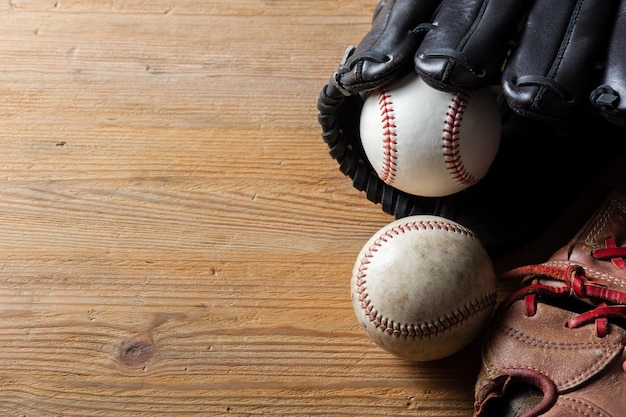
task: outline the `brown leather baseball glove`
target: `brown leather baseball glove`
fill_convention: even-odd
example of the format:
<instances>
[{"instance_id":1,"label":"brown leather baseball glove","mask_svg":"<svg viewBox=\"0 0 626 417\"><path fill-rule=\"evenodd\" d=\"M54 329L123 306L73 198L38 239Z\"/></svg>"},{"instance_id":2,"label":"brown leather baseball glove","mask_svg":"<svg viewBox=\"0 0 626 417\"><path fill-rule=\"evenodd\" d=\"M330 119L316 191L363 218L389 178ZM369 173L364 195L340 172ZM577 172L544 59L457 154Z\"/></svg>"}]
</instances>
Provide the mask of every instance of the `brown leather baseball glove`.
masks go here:
<instances>
[{"instance_id":1,"label":"brown leather baseball glove","mask_svg":"<svg viewBox=\"0 0 626 417\"><path fill-rule=\"evenodd\" d=\"M509 278L522 278L522 287L502 303L492 323L483 348L483 364L479 375L475 393L475 417L545 416L616 417L626 414L626 188L616 190L577 235L543 264L518 268L506 274Z\"/></svg>"}]
</instances>

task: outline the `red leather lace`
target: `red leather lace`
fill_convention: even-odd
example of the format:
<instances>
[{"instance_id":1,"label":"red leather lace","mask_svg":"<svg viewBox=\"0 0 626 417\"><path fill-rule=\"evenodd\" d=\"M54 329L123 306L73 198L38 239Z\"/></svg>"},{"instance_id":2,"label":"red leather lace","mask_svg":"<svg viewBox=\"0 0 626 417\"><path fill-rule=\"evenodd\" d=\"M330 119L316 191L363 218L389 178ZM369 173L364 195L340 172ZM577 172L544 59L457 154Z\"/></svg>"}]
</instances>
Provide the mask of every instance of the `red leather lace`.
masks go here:
<instances>
[{"instance_id":1,"label":"red leather lace","mask_svg":"<svg viewBox=\"0 0 626 417\"><path fill-rule=\"evenodd\" d=\"M532 265L514 269L504 275L508 278L523 278L523 284L529 283L513 294L504 302L510 304L524 298L526 309L526 316L532 316L536 314L538 297L558 298L563 297L573 297L586 300L592 304L593 308L573 318L566 323L567 328L576 328L594 322L597 337L605 337L608 333L608 318L626 318L626 292L610 289L603 285L588 278L582 266L574 265L563 267L544 265ZM605 248L593 250L592 255L595 259L610 261L616 269L621 270L626 269L626 247L617 247L613 239L606 239ZM558 281L553 285L545 284L550 280Z\"/></svg>"}]
</instances>

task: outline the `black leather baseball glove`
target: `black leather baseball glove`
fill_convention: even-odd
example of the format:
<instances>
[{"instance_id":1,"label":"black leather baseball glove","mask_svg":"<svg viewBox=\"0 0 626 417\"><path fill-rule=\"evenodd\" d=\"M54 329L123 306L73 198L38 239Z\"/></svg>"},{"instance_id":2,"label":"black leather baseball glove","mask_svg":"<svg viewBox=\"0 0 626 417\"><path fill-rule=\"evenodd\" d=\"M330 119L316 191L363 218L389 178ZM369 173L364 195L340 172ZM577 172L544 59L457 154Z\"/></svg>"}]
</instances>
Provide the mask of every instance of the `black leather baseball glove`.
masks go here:
<instances>
[{"instance_id":1,"label":"black leather baseball glove","mask_svg":"<svg viewBox=\"0 0 626 417\"><path fill-rule=\"evenodd\" d=\"M501 84L504 96L512 109L521 114L542 119L553 119L591 105L600 113L615 124L626 125L626 0L382 0L375 10L371 29L358 46L349 48L338 70L332 77L332 82L343 95L351 95L379 87L407 71L414 70L438 90L460 91Z\"/></svg>"},{"instance_id":2,"label":"black leather baseball glove","mask_svg":"<svg viewBox=\"0 0 626 417\"><path fill-rule=\"evenodd\" d=\"M619 99L626 94L626 51L622 44L626 39L626 1L596 0L579 1L527 0L382 0L375 10L372 28L358 46L349 48L329 83L323 87L318 100L319 119L330 154L338 162L341 172L350 177L355 188L364 192L370 201L381 204L384 211L399 218L415 214L434 214L459 222L474 231L492 254L504 252L532 236L550 221L602 163L613 154L624 151L626 131L605 120L626 126L626 104ZM457 194L440 198L427 198L404 193L381 181L367 160L360 142L359 118L365 92L381 87L414 70L433 87L451 91L470 90L492 85L501 86L502 140L495 162L481 182ZM608 191L618 182L606 185Z\"/></svg>"}]
</instances>

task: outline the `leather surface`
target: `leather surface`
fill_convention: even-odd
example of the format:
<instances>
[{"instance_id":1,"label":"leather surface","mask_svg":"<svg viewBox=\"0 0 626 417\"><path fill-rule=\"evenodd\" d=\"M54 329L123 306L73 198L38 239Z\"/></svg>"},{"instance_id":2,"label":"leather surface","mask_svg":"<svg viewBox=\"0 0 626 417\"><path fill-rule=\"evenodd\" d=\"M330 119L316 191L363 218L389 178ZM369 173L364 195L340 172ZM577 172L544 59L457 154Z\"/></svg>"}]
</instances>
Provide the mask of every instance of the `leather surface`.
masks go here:
<instances>
[{"instance_id":1,"label":"leather surface","mask_svg":"<svg viewBox=\"0 0 626 417\"><path fill-rule=\"evenodd\" d=\"M616 14L615 24L608 45L608 49L604 65L604 70L598 86L591 94L590 98L593 104L600 112L603 116L612 122L622 126L626 126L626 1L621 1Z\"/></svg>"},{"instance_id":2,"label":"leather surface","mask_svg":"<svg viewBox=\"0 0 626 417\"><path fill-rule=\"evenodd\" d=\"M600 255L599 251L609 248L622 248L626 246L626 191L617 189L582 230L565 246L559 250L544 264L522 268L511 273L516 276L524 272L526 286L503 303L496 314L483 348L483 363L476 385L475 417L585 416L610 417L623 416L626 409L626 372L622 367L625 360L626 330L624 326L626 296L626 267L621 263L626 254L623 250L612 259ZM533 387L543 392L542 402L536 401L512 414L508 405L524 395L519 384ZM604 305L615 307L612 314L596 318L579 326L571 324L584 314ZM562 294L552 296L532 290L543 286L566 289ZM528 306L529 301L535 300L535 311ZM538 299L527 298L538 295Z\"/></svg>"},{"instance_id":3,"label":"leather surface","mask_svg":"<svg viewBox=\"0 0 626 417\"><path fill-rule=\"evenodd\" d=\"M557 2L553 0L537 0L531 10L521 35L518 47L513 50L503 74L502 87L511 107L519 113L545 118L555 117L571 112L574 108L587 103L589 93L593 88L593 72L595 63L600 62L607 43L609 32L613 22L615 2L604 0L561 0Z\"/></svg>"},{"instance_id":4,"label":"leather surface","mask_svg":"<svg viewBox=\"0 0 626 417\"><path fill-rule=\"evenodd\" d=\"M415 58L415 69L427 82L438 88L448 90L464 90L499 84L501 75L501 69L509 47L509 41L514 34L529 4L529 0L502 0L498 1L478 0L469 1L463 0L444 0L434 18L435 27L426 34L417 51Z\"/></svg>"},{"instance_id":5,"label":"leather surface","mask_svg":"<svg viewBox=\"0 0 626 417\"><path fill-rule=\"evenodd\" d=\"M337 71L331 76L331 84L345 96L354 95L381 87L412 71L436 88L447 91L465 91L491 86L499 86L510 108L525 117L543 120L556 120L578 111L594 110L612 123L626 128L626 0L382 0L375 9L370 30L357 45L347 49Z\"/></svg>"},{"instance_id":6,"label":"leather surface","mask_svg":"<svg viewBox=\"0 0 626 417\"><path fill-rule=\"evenodd\" d=\"M406 64L412 60L420 39L419 33L415 33L415 29L422 23L431 21L432 15L438 4L439 0L382 0L375 10L371 29L365 36L357 47L348 50L346 55L338 70L333 76L334 84L345 94L354 94L373 89L381 85L392 81L410 69Z\"/></svg>"}]
</instances>

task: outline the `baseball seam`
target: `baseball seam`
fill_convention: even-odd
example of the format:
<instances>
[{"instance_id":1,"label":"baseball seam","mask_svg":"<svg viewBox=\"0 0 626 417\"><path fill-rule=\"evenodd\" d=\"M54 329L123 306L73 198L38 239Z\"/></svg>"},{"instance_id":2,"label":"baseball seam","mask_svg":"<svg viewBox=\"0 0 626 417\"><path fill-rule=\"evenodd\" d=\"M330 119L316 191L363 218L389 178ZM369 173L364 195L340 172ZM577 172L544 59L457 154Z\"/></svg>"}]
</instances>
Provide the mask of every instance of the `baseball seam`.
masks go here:
<instances>
[{"instance_id":1,"label":"baseball seam","mask_svg":"<svg viewBox=\"0 0 626 417\"><path fill-rule=\"evenodd\" d=\"M469 100L471 96L469 93L456 93L452 99L447 112L442 136L443 144L443 156L446 167L453 179L464 186L468 186L473 185L479 182L480 178L469 173L462 160L459 142L461 138L460 130L461 131L463 116Z\"/></svg>"},{"instance_id":2,"label":"baseball seam","mask_svg":"<svg viewBox=\"0 0 626 417\"><path fill-rule=\"evenodd\" d=\"M433 220L429 221L414 221L395 225L384 232L375 240L362 257L356 275L356 289L359 303L365 314L374 326L392 336L419 339L436 336L441 334L470 319L486 309L491 308L496 302L497 293L493 292L479 296L460 307L438 318L426 321L414 323L399 323L382 315L376 308L367 291L367 274L369 265L376 252L386 243L395 237L411 231L424 230L441 230L453 233L459 233L475 239L475 235L471 230L456 224Z\"/></svg>"},{"instance_id":3,"label":"baseball seam","mask_svg":"<svg viewBox=\"0 0 626 417\"><path fill-rule=\"evenodd\" d=\"M397 151L396 130L397 126L395 122L395 118L392 98L388 90L381 88L378 93L378 99L381 116L381 121L383 130L382 134L383 152L383 158L380 178L386 183L390 185L394 182L396 174L397 164Z\"/></svg>"}]
</instances>

